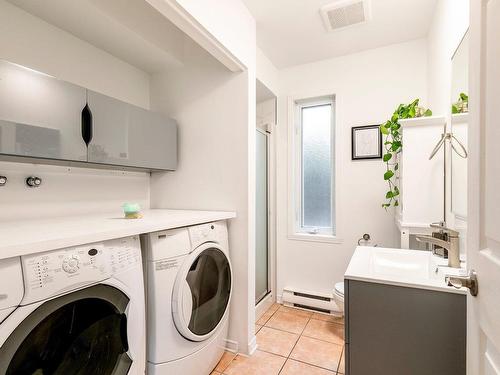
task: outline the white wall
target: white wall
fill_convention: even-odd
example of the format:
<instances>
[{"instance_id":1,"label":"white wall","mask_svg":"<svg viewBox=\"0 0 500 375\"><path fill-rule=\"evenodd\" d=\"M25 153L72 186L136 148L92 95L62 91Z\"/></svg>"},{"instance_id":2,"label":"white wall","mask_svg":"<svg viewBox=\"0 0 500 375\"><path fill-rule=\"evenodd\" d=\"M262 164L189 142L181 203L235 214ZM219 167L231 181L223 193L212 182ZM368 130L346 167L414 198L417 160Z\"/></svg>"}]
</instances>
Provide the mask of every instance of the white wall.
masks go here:
<instances>
[{"instance_id":1,"label":"white wall","mask_svg":"<svg viewBox=\"0 0 500 375\"><path fill-rule=\"evenodd\" d=\"M315 291L331 292L335 282L341 281L358 239L365 233L370 233L374 241L381 246L396 246L398 234L392 213L385 211L381 206L387 188L383 179L384 166L381 160L369 161L351 161L351 127L381 123L389 117L398 104L421 98L423 106L427 105L427 54L426 41L424 39L367 51L334 59L293 67L280 71L280 87L277 150L277 203L278 223L277 258L278 298L285 285ZM287 224L288 219L287 182L288 155L287 140L287 97L306 98L329 94L336 94L336 125L340 132L336 147L339 160L336 185L338 190L337 211L337 235L344 241L340 244L309 242L288 239Z\"/></svg>"},{"instance_id":2,"label":"white wall","mask_svg":"<svg viewBox=\"0 0 500 375\"><path fill-rule=\"evenodd\" d=\"M73 215L87 214L99 212L114 213L119 217L122 213L121 205L125 202L136 202L145 208L149 207L149 173L113 171L94 169L18 163L0 162L0 175L8 176L8 184L0 188L0 221L7 221ZM43 179L42 186L35 189L27 187L25 183L26 176L36 175Z\"/></svg>"},{"instance_id":3,"label":"white wall","mask_svg":"<svg viewBox=\"0 0 500 375\"><path fill-rule=\"evenodd\" d=\"M51 25L5 1L0 1L0 44L1 58L42 71L64 80L83 86L146 108L149 108L149 76L136 68ZM51 216L70 215L99 211L120 211L120 205L126 201L137 201L145 208L149 207L149 174L145 173L115 172L98 170L0 162L0 175L5 175L10 179L6 187L0 187L0 220L10 220ZM24 177L35 173L44 179L43 186L37 189L28 189L24 183Z\"/></svg>"},{"instance_id":4,"label":"white wall","mask_svg":"<svg viewBox=\"0 0 500 375\"><path fill-rule=\"evenodd\" d=\"M208 53L187 40L185 51L187 58L185 67L173 72L152 77L151 104L153 109L167 113L177 120L179 125L179 163L177 171L170 173L153 173L151 185L151 207L159 207L237 211L237 218L230 221L229 234L230 252L234 277L234 290L231 305L229 339L238 343L239 350L244 353L250 352L254 344L254 298L255 290L254 271L255 259L254 240L255 144L255 61L252 68L242 73L231 73Z\"/></svg>"}]
</instances>

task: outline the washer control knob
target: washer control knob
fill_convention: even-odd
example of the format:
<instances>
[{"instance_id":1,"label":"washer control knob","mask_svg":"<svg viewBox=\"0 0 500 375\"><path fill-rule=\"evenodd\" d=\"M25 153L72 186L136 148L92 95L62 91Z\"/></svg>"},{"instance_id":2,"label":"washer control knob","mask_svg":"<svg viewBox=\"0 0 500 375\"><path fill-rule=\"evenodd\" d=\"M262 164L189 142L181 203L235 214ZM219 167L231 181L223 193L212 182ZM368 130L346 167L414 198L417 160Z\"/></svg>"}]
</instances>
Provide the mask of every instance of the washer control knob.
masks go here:
<instances>
[{"instance_id":1,"label":"washer control knob","mask_svg":"<svg viewBox=\"0 0 500 375\"><path fill-rule=\"evenodd\" d=\"M70 274L74 273L78 271L80 265L79 262L79 258L77 255L73 255L64 259L62 264L62 268L66 273L70 273Z\"/></svg>"},{"instance_id":2,"label":"washer control knob","mask_svg":"<svg viewBox=\"0 0 500 375\"><path fill-rule=\"evenodd\" d=\"M3 176L0 176L0 186L2 186L6 185L7 181L7 177Z\"/></svg>"}]
</instances>

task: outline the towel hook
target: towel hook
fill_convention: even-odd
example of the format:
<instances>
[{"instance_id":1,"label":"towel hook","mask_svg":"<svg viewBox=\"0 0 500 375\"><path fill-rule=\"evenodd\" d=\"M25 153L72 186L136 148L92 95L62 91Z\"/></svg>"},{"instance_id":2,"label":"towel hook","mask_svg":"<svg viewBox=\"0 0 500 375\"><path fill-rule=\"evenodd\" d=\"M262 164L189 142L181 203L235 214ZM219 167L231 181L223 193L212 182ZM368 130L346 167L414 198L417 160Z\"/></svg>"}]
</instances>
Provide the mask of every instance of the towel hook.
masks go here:
<instances>
[{"instance_id":1,"label":"towel hook","mask_svg":"<svg viewBox=\"0 0 500 375\"><path fill-rule=\"evenodd\" d=\"M467 158L468 154L466 149L464 145L452 134L454 133L443 133L442 135L441 133L441 138L436 145L432 151L429 157L430 161L437 153L446 141L449 140L452 150L459 156L463 158ZM459 145L459 149L458 150L455 146L455 142Z\"/></svg>"}]
</instances>

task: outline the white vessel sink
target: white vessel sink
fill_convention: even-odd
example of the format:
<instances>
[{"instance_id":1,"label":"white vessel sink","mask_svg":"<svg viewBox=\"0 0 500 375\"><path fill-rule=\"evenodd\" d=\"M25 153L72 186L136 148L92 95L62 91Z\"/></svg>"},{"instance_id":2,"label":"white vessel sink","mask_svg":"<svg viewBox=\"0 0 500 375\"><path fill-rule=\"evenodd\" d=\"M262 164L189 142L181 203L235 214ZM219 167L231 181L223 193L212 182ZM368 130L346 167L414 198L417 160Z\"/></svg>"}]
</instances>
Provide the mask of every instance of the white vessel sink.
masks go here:
<instances>
[{"instance_id":1,"label":"white vessel sink","mask_svg":"<svg viewBox=\"0 0 500 375\"><path fill-rule=\"evenodd\" d=\"M429 251L425 251L371 247L363 247L359 246L356 249L345 274L345 279L364 281L442 291L460 293L467 293L465 288L457 289L453 287L448 287L445 282L445 276L449 274L456 275L460 273L465 273L465 270L459 270L446 267L447 260L434 255Z\"/></svg>"}]
</instances>

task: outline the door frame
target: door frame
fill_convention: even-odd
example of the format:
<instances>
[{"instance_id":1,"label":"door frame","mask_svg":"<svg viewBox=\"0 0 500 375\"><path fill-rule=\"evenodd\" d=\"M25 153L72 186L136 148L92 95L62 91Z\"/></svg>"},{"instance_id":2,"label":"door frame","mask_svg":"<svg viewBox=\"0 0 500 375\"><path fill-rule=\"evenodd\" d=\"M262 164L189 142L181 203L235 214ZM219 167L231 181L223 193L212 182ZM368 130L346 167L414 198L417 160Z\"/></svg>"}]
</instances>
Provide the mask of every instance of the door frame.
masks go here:
<instances>
[{"instance_id":1,"label":"door frame","mask_svg":"<svg viewBox=\"0 0 500 375\"><path fill-rule=\"evenodd\" d=\"M265 123L263 126L272 131L264 130L256 126L256 130L267 137L267 162L268 166L267 171L268 187L267 185L268 208L268 271L269 293L260 301L256 305L255 317L256 315L256 322L272 304L276 302L276 214L275 216L276 208L276 154L276 139L274 129L274 124Z\"/></svg>"}]
</instances>

